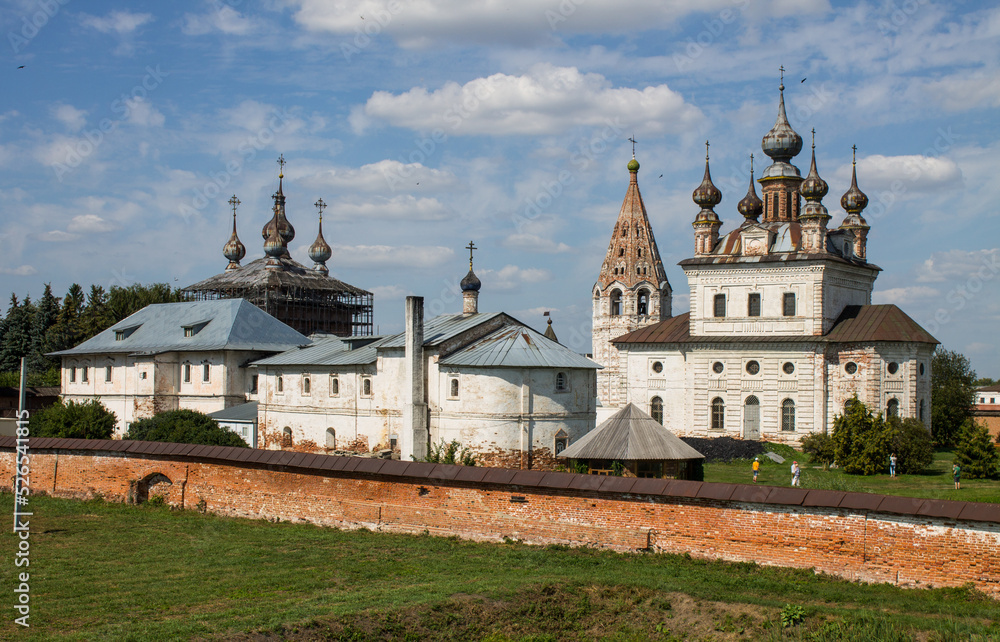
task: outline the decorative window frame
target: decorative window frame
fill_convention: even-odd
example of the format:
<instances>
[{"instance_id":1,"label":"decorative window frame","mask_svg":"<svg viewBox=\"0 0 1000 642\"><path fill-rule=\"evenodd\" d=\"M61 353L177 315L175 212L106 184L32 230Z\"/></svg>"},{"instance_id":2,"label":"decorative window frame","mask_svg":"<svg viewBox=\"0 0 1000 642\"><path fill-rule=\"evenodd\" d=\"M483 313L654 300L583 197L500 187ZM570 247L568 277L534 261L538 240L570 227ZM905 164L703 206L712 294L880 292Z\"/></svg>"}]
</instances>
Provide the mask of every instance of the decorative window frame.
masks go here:
<instances>
[{"instance_id":1,"label":"decorative window frame","mask_svg":"<svg viewBox=\"0 0 1000 642\"><path fill-rule=\"evenodd\" d=\"M571 391L570 379L569 374L565 371L557 371L554 376L553 388L555 393L567 393ZM560 377L562 378L560 382Z\"/></svg>"},{"instance_id":2,"label":"decorative window frame","mask_svg":"<svg viewBox=\"0 0 1000 642\"><path fill-rule=\"evenodd\" d=\"M373 389L372 376L367 374L361 375L360 380L359 396L363 398L373 398Z\"/></svg>"},{"instance_id":3,"label":"decorative window frame","mask_svg":"<svg viewBox=\"0 0 1000 642\"><path fill-rule=\"evenodd\" d=\"M447 400L456 401L460 399L462 386L460 376L456 373L447 373Z\"/></svg>"},{"instance_id":4,"label":"decorative window frame","mask_svg":"<svg viewBox=\"0 0 1000 642\"><path fill-rule=\"evenodd\" d=\"M339 373L330 373L328 380L328 395L331 397L339 397L341 393L340 392L340 378Z\"/></svg>"}]
</instances>

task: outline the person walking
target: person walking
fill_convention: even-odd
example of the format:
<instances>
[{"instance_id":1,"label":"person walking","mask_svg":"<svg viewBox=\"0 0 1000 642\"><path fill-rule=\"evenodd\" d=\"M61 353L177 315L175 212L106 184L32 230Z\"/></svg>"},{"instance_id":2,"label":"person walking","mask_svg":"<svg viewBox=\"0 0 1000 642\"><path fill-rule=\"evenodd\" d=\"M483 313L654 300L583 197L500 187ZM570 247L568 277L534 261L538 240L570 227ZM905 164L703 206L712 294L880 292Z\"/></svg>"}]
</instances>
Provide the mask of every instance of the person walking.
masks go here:
<instances>
[{"instance_id":1,"label":"person walking","mask_svg":"<svg viewBox=\"0 0 1000 642\"><path fill-rule=\"evenodd\" d=\"M753 477L753 482L756 483L758 482L758 477L760 465L759 457L754 460L752 465Z\"/></svg>"},{"instance_id":2,"label":"person walking","mask_svg":"<svg viewBox=\"0 0 1000 642\"><path fill-rule=\"evenodd\" d=\"M794 461L791 467L792 478L791 485L794 486L800 486L800 474L801 470L799 465L797 461Z\"/></svg>"},{"instance_id":3,"label":"person walking","mask_svg":"<svg viewBox=\"0 0 1000 642\"><path fill-rule=\"evenodd\" d=\"M953 478L956 490L960 489L960 478L961 468L956 462L953 467Z\"/></svg>"},{"instance_id":4,"label":"person walking","mask_svg":"<svg viewBox=\"0 0 1000 642\"><path fill-rule=\"evenodd\" d=\"M896 470L897 458L894 452L889 457L890 477L893 478L896 476Z\"/></svg>"}]
</instances>

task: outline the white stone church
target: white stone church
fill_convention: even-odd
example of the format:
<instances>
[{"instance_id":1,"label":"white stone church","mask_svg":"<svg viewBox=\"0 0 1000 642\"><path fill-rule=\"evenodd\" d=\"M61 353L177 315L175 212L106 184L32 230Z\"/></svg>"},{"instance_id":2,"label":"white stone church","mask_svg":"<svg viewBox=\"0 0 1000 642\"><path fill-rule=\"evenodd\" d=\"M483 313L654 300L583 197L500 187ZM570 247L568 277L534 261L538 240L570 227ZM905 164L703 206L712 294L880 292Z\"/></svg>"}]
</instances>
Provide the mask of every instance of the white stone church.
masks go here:
<instances>
[{"instance_id":1,"label":"white stone church","mask_svg":"<svg viewBox=\"0 0 1000 642\"><path fill-rule=\"evenodd\" d=\"M782 85L776 125L763 137L762 148L772 161L759 178L763 198L757 197L752 168L748 192L736 207L743 220L733 231L720 235L722 222L714 210L723 197L711 180L707 153L704 179L692 197L701 210L694 219L694 256L680 262L690 288L690 313L671 316L671 291L637 184L638 161L629 162L630 182L593 295L593 358L605 368L598 373L598 423L631 401L681 436L728 436L797 443L804 435L831 429L835 418L855 396L878 413L918 418L930 427L931 358L937 341L895 305L872 305L871 294L880 268L868 262L866 247L869 226L861 214L869 200L858 187L856 169L841 204L846 213L840 227L828 228L831 216L822 202L829 188L817 173L814 148L810 170L804 179L792 161L804 143L786 119Z\"/></svg>"}]
</instances>

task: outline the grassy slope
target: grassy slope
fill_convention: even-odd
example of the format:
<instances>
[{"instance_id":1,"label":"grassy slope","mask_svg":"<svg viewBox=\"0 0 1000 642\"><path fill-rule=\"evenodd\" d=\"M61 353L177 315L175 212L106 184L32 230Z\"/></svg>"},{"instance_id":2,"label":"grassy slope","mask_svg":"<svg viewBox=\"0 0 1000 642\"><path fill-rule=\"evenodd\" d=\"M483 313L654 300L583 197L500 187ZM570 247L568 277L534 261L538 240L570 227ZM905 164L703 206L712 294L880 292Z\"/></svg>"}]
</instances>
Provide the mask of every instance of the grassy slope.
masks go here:
<instances>
[{"instance_id":1,"label":"grassy slope","mask_svg":"<svg viewBox=\"0 0 1000 642\"><path fill-rule=\"evenodd\" d=\"M476 544L455 539L342 531L297 524L257 522L162 508L32 497L31 576L31 637L82 639L155 639L239 636L248 631L265 632L247 639L289 636L310 639L323 634L339 639L479 639L507 640L669 639L696 631L702 639L729 639L742 631L756 639L781 639L782 631L775 624L785 603L804 606L807 620L789 638L845 626L858 639L879 628L907 637L915 631L933 631L932 639L969 639L969 635L1000 635L1000 604L969 590L904 590L885 585L859 585L803 571L695 560L676 555L620 554L584 549L547 548L513 544ZM8 554L0 568L4 586L13 587L15 569ZM9 614L0 624L0 637L9 638L20 632ZM15 536L8 532L0 535L4 552L16 549ZM10 514L11 495L0 496L0 507Z\"/></svg>"},{"instance_id":2,"label":"grassy slope","mask_svg":"<svg viewBox=\"0 0 1000 642\"><path fill-rule=\"evenodd\" d=\"M924 473L917 475L901 475L891 479L888 474L870 476L848 475L839 470L824 470L819 466L807 463L809 456L781 446L771 446L789 461L779 465L766 458L761 458L762 465L758 483L769 485L790 486L790 466L793 459L797 459L802 467L801 482L802 487L940 499L1000 503L1000 481L963 479L960 490L955 491L951 474L953 453L949 451L936 452L934 463ZM705 482L752 483L751 461L735 461L727 463L705 464Z\"/></svg>"}]
</instances>

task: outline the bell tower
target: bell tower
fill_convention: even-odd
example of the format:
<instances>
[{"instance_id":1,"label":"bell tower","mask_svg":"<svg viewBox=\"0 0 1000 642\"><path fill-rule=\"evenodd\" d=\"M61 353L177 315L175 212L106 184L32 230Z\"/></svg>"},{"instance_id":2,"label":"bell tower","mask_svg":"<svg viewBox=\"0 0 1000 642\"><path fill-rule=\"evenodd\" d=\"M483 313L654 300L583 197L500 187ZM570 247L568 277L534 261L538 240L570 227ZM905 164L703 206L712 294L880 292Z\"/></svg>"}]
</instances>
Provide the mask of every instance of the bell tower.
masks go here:
<instances>
[{"instance_id":1,"label":"bell tower","mask_svg":"<svg viewBox=\"0 0 1000 642\"><path fill-rule=\"evenodd\" d=\"M627 402L626 393L624 360L619 361L618 349L610 342L619 336L670 317L672 291L665 272L637 183L637 174L640 166L634 157L634 140L633 145L633 159L626 165L630 175L628 188L613 230L608 249L593 291L593 359L604 368L597 373L597 396L605 408L618 408Z\"/></svg>"}]
</instances>

